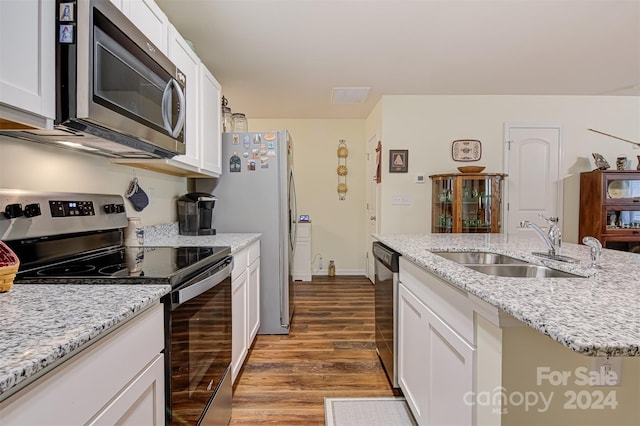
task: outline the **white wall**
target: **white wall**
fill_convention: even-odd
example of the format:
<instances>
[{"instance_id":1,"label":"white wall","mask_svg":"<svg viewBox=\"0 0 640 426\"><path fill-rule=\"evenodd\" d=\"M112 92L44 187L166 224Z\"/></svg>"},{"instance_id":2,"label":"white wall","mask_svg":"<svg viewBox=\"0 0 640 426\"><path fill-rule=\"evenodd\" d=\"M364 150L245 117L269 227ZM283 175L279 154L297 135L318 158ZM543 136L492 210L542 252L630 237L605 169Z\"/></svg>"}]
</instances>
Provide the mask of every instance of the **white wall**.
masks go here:
<instances>
[{"instance_id":1,"label":"white wall","mask_svg":"<svg viewBox=\"0 0 640 426\"><path fill-rule=\"evenodd\" d=\"M298 213L309 214L312 222L312 256L315 260L312 265L313 274L326 274L329 260L335 260L337 274L363 274L365 269L366 237L365 183L366 159L365 120L347 119L253 119L249 118L249 131L266 131L287 128L292 135L294 150L294 165L298 198ZM340 138L345 140L349 151L347 161L348 173L347 178L348 192L344 201L339 201L337 192L338 176L336 171L338 164L337 149ZM324 271L319 271L317 253L323 257Z\"/></svg>"},{"instance_id":2,"label":"white wall","mask_svg":"<svg viewBox=\"0 0 640 426\"><path fill-rule=\"evenodd\" d=\"M464 164L453 161L451 157L451 142L456 139L479 139L482 143L482 159L474 164L486 166L486 172L502 172L504 160L504 123L561 125L564 148L563 180L565 185L563 231L565 241L576 242L578 237L579 173L595 169L591 153L600 152L614 168L617 154L624 153L632 160L632 169L638 164L636 157L640 152L630 144L603 136L586 130L592 128L640 142L640 97L540 96L386 96L381 100L382 108L383 177L381 194L382 222L381 232L429 232L431 220L430 202L432 185L419 185L412 183L416 172L429 174L456 172L456 167ZM409 149L409 174L388 173L388 149ZM408 194L411 200L411 206L390 205L393 194Z\"/></svg>"},{"instance_id":3,"label":"white wall","mask_svg":"<svg viewBox=\"0 0 640 426\"><path fill-rule=\"evenodd\" d=\"M138 176L140 187L149 195L150 203L143 211L137 213L129 201L125 199L127 216L140 217L145 226L177 221L176 199L187 191L187 179L147 171L126 166L112 164L105 158L88 154L78 153L41 144L0 136L0 188L30 190L70 192L85 192L125 194L132 179Z\"/></svg>"}]
</instances>

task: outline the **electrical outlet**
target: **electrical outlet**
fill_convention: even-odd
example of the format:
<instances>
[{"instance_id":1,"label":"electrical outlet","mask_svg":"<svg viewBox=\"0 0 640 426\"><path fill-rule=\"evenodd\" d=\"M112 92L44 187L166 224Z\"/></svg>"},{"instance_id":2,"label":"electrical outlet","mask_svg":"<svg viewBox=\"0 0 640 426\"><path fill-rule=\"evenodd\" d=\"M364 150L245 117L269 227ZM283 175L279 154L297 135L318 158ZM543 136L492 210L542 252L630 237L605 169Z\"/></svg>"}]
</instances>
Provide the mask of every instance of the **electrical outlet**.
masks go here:
<instances>
[{"instance_id":1,"label":"electrical outlet","mask_svg":"<svg viewBox=\"0 0 640 426\"><path fill-rule=\"evenodd\" d=\"M591 359L591 370L589 373L589 384L593 386L620 386L622 377L621 375L622 371L622 358L618 357L595 357Z\"/></svg>"},{"instance_id":2,"label":"electrical outlet","mask_svg":"<svg viewBox=\"0 0 640 426\"><path fill-rule=\"evenodd\" d=\"M322 270L323 268L323 259L321 255L319 258L319 269Z\"/></svg>"}]
</instances>

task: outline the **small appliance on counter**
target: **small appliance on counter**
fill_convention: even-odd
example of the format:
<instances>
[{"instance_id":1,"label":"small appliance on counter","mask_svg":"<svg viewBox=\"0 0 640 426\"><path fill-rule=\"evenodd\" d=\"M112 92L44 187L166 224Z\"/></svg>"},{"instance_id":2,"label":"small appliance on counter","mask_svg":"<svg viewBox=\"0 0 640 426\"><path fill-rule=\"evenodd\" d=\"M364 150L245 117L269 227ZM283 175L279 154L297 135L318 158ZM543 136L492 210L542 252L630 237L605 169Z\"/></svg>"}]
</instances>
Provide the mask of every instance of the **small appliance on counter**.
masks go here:
<instances>
[{"instance_id":1,"label":"small appliance on counter","mask_svg":"<svg viewBox=\"0 0 640 426\"><path fill-rule=\"evenodd\" d=\"M210 194L201 192L192 192L184 195L177 200L179 227L179 234L189 236L216 235L216 230L212 227L213 215L213 210L217 198Z\"/></svg>"}]
</instances>

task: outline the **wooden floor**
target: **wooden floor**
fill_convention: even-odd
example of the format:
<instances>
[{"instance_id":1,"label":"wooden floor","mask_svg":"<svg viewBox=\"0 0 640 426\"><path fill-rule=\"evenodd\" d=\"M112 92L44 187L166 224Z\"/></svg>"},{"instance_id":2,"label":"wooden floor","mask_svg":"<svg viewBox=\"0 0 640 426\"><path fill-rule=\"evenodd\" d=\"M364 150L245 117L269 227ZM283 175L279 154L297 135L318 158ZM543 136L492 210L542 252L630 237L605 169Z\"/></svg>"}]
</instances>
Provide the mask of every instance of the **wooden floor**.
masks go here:
<instances>
[{"instance_id":1,"label":"wooden floor","mask_svg":"<svg viewBox=\"0 0 640 426\"><path fill-rule=\"evenodd\" d=\"M258 335L234 387L232 425L276 424L281 425L324 425L324 397L359 397L392 396L398 394L390 386L375 350L374 337L374 288L368 278L347 276L337 277L327 277L317 276L310 282L296 282L296 303L290 335Z\"/></svg>"}]
</instances>

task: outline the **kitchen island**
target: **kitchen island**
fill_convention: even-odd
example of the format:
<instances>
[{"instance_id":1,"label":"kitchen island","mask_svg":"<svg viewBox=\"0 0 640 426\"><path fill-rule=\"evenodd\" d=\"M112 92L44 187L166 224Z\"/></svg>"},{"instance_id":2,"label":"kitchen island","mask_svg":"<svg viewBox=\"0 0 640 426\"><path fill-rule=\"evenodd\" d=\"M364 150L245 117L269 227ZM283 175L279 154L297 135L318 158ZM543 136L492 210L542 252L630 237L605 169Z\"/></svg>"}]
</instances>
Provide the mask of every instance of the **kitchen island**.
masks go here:
<instances>
[{"instance_id":1,"label":"kitchen island","mask_svg":"<svg viewBox=\"0 0 640 426\"><path fill-rule=\"evenodd\" d=\"M632 275L640 266L640 255L604 249L601 258L601 269L590 268L589 247L564 243L561 254L575 259L577 263L565 263L532 256L532 252L547 251L544 242L534 235L474 234L449 234L391 235L379 234L374 237L402 254L399 273L398 322L398 368L400 385L419 424L439 424L447 420L463 424L564 424L587 425L610 424L640 425L640 409L637 402L640 394L640 282ZM440 251L481 251L497 253L576 274L578 278L510 278L483 274L434 253ZM610 370L620 374L619 381L611 380Z\"/></svg>"}]
</instances>

